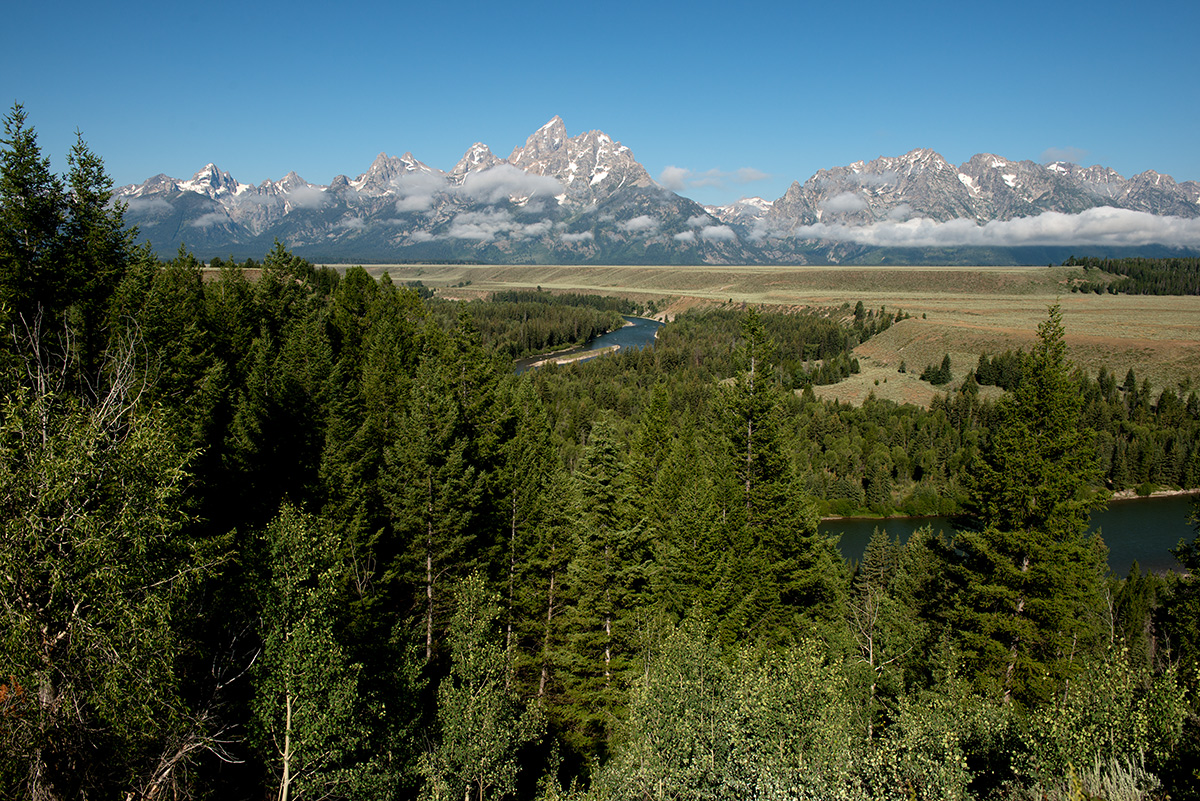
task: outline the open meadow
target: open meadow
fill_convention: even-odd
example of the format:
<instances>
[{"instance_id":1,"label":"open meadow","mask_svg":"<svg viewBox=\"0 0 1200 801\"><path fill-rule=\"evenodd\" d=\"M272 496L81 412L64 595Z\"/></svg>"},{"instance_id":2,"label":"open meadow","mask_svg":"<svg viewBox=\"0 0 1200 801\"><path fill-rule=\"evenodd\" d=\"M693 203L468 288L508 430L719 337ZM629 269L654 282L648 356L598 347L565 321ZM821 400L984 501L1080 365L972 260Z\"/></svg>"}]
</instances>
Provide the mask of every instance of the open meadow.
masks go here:
<instances>
[{"instance_id":1,"label":"open meadow","mask_svg":"<svg viewBox=\"0 0 1200 801\"><path fill-rule=\"evenodd\" d=\"M837 385L817 388L821 396L859 403L872 391L879 397L925 405L937 390L916 379L922 369L950 354L956 382L984 355L1030 345L1049 305L1057 301L1062 307L1070 359L1094 375L1103 364L1121 381L1131 367L1139 379L1148 378L1154 386L1200 386L1200 297L1112 295L1070 292L1070 281L1083 275L1081 269L1043 266L1008 267L608 266L374 265L367 268L374 276L388 272L396 283L420 281L447 297L480 297L494 290L538 287L550 291L575 291L624 296L655 302L665 318L696 305L757 304L786 308L854 306L859 300L869 309L902 310L912 316L855 350L863 372Z\"/></svg>"}]
</instances>

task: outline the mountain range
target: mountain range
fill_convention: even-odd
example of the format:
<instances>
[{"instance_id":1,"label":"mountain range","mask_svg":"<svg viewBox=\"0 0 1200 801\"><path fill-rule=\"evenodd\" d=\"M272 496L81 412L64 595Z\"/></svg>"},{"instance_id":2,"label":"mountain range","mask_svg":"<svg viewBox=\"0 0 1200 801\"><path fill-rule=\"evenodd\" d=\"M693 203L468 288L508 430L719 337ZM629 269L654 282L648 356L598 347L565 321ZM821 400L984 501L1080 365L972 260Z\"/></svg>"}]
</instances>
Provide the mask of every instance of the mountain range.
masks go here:
<instances>
[{"instance_id":1,"label":"mountain range","mask_svg":"<svg viewBox=\"0 0 1200 801\"><path fill-rule=\"evenodd\" d=\"M327 186L310 184L292 171L279 180L245 185L210 163L186 181L161 175L115 190L116 199L127 204L126 219L163 256L184 246L200 257L260 257L278 240L298 255L321 262L473 261L491 263L629 263L678 264L900 262L1038 263L1057 253L1194 252L1200 249L1200 184L1148 171L1127 179L1107 168L1059 162L1040 164L980 153L957 167L927 148L820 171L803 183L794 182L779 199L747 198L730 205L706 207L658 185L628 147L597 130L569 137L562 119L555 116L503 159L482 143L474 144L448 172L426 165L409 153L396 158L381 153L365 172L352 179L339 174Z\"/></svg>"}]
</instances>

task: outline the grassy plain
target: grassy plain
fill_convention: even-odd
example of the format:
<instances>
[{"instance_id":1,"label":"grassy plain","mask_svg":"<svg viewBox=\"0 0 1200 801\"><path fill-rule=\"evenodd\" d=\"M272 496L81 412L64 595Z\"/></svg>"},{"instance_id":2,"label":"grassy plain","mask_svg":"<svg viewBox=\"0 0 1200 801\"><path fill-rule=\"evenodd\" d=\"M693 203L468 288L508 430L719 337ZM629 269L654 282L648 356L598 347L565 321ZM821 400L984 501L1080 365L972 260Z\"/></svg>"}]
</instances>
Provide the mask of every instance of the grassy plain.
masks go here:
<instances>
[{"instance_id":1,"label":"grassy plain","mask_svg":"<svg viewBox=\"0 0 1200 801\"><path fill-rule=\"evenodd\" d=\"M421 281L444 296L471 297L501 289L530 288L601 293L655 301L667 316L697 305L752 304L790 308L854 306L859 300L869 309L902 310L913 316L855 350L864 372L840 384L819 389L821 395L858 403L869 394L926 405L936 391L916 378L927 364L938 364L949 353L957 381L984 355L1030 345L1050 303L1061 302L1070 359L1094 375L1103 364L1121 380L1129 368L1155 386L1200 386L1200 297L1072 294L1069 281L1082 275L1078 268L1035 266L1018 267L598 266L372 265L366 269L373 274L389 273L396 282ZM897 372L903 360L908 372Z\"/></svg>"}]
</instances>

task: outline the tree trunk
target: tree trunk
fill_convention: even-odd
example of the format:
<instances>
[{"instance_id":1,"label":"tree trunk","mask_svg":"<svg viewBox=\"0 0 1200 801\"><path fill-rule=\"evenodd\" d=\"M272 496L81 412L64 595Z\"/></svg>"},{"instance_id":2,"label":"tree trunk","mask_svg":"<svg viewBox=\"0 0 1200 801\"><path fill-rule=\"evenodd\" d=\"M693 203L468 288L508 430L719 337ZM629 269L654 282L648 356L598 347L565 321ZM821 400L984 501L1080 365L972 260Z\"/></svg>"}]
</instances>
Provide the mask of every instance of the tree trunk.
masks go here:
<instances>
[{"instance_id":1,"label":"tree trunk","mask_svg":"<svg viewBox=\"0 0 1200 801\"><path fill-rule=\"evenodd\" d=\"M546 623L543 642L541 674L539 683L538 698L543 697L548 679L548 666L550 641L554 606L555 586L556 575L552 571L550 578L547 607ZM553 547L551 551L552 557L554 552Z\"/></svg>"},{"instance_id":2,"label":"tree trunk","mask_svg":"<svg viewBox=\"0 0 1200 801\"><path fill-rule=\"evenodd\" d=\"M433 495L432 474L428 478L427 513L426 566L426 588L427 604L426 627L426 652L425 657L427 664L432 658L434 605L433 576Z\"/></svg>"},{"instance_id":3,"label":"tree trunk","mask_svg":"<svg viewBox=\"0 0 1200 801\"><path fill-rule=\"evenodd\" d=\"M284 745L282 767L282 775L279 793L279 801L289 801L291 776L291 764L292 755L290 739L291 729L292 701L291 693L289 691L285 696L285 720Z\"/></svg>"},{"instance_id":4,"label":"tree trunk","mask_svg":"<svg viewBox=\"0 0 1200 801\"><path fill-rule=\"evenodd\" d=\"M752 446L753 426L753 416L748 414L747 425L746 459L745 491L745 504L747 515L747 523L751 522L752 503L751 498L753 450ZM753 399L755 375L755 360L752 355L750 365L749 382L750 394Z\"/></svg>"},{"instance_id":5,"label":"tree trunk","mask_svg":"<svg viewBox=\"0 0 1200 801\"><path fill-rule=\"evenodd\" d=\"M515 545L517 526L517 501L516 490L514 490L511 499L510 530L510 546L508 580L508 619L506 629L506 636L505 649L511 658L514 606L515 556Z\"/></svg>"},{"instance_id":6,"label":"tree trunk","mask_svg":"<svg viewBox=\"0 0 1200 801\"><path fill-rule=\"evenodd\" d=\"M55 801L58 797L47 775L46 755L40 744L33 752L29 773L29 789L31 801ZM39 743L49 742L49 721L55 717L58 695L50 675L45 675L38 687L38 701L40 722L38 739Z\"/></svg>"},{"instance_id":7,"label":"tree trunk","mask_svg":"<svg viewBox=\"0 0 1200 801\"><path fill-rule=\"evenodd\" d=\"M1003 684L1004 688L1003 701L1006 705L1011 701L1012 689L1012 680L1018 655L1019 635L1014 637L1005 671ZM1018 598L1013 617L1018 618L1022 615L1025 603L1025 599L1023 595ZM1028 554L1023 557L1021 568L1021 574L1027 573L1030 562Z\"/></svg>"}]
</instances>

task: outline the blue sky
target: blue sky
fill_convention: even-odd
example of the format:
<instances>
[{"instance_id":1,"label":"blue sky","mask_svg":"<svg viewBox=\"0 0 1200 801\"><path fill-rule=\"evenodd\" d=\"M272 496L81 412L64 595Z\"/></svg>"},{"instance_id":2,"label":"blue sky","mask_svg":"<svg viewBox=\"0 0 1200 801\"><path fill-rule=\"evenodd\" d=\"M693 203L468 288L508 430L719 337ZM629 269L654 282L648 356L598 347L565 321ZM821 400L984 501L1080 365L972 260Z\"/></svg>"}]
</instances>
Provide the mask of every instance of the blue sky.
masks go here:
<instances>
[{"instance_id":1,"label":"blue sky","mask_svg":"<svg viewBox=\"0 0 1200 801\"><path fill-rule=\"evenodd\" d=\"M7 10L0 59L0 104L23 103L55 171L66 171L65 157L78 127L118 184L140 182L156 173L186 178L210 160L244 183L279 178L292 169L314 184L365 171L376 154L409 152L433 167L449 170L473 142L482 141L502 158L556 113L572 135L598 128L629 147L654 177L683 176L680 192L704 203L720 203L755 194L772 199L820 169L928 146L958 165L980 151L1041 162L1064 155L1079 163L1108 165L1127 177L1150 168L1182 180L1200 180L1200 70L1195 51L1200 4L1191 2L840 3L836 4L691 2L344 3L268 2L149 3L22 2Z\"/></svg>"}]
</instances>

